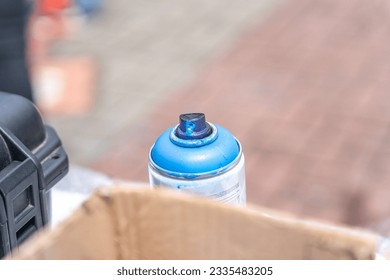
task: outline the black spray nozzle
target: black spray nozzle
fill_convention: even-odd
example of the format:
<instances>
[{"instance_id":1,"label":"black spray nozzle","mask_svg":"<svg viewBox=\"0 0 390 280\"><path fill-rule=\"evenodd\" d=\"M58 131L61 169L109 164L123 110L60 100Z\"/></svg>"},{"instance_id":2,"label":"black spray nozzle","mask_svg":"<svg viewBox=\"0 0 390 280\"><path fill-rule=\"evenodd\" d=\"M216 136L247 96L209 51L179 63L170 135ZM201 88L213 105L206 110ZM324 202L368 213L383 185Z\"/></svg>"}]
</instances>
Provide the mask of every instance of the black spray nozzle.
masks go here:
<instances>
[{"instance_id":1,"label":"black spray nozzle","mask_svg":"<svg viewBox=\"0 0 390 280\"><path fill-rule=\"evenodd\" d=\"M210 125L206 121L204 113L187 113L185 114L181 114L179 117L180 124L177 128L176 133L177 136L182 139L200 139L204 138L208 136L212 133L212 129Z\"/></svg>"}]
</instances>

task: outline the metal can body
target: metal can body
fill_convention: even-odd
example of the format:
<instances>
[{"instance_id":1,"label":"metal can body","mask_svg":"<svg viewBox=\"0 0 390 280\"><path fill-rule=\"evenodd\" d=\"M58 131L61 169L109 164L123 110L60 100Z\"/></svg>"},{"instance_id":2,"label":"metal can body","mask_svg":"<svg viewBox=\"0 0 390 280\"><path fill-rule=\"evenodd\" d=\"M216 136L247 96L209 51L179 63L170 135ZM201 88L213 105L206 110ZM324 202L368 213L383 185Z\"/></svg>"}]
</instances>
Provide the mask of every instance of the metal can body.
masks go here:
<instances>
[{"instance_id":1,"label":"metal can body","mask_svg":"<svg viewBox=\"0 0 390 280\"><path fill-rule=\"evenodd\" d=\"M245 161L243 153L235 165L235 166L223 173L208 177L188 180L185 179L172 177L159 171L152 163L149 163L149 180L153 188L154 187L166 187L180 191L186 192L197 195L209 197L223 203L226 203L236 205L246 205L245 165Z\"/></svg>"},{"instance_id":2,"label":"metal can body","mask_svg":"<svg viewBox=\"0 0 390 280\"><path fill-rule=\"evenodd\" d=\"M231 135L226 129L220 126L205 122L204 115L200 113L191 114L182 120L182 115L180 116L181 124L167 130L159 137L151 149L149 155L149 179L152 187L166 187L180 191L211 198L223 203L227 203L235 205L245 205L246 201L245 170L245 161L241 146L238 140ZM205 129L205 123L209 126ZM202 121L197 120L202 117ZM207 134L203 132L207 130ZM192 136L196 133L196 137Z\"/></svg>"}]
</instances>

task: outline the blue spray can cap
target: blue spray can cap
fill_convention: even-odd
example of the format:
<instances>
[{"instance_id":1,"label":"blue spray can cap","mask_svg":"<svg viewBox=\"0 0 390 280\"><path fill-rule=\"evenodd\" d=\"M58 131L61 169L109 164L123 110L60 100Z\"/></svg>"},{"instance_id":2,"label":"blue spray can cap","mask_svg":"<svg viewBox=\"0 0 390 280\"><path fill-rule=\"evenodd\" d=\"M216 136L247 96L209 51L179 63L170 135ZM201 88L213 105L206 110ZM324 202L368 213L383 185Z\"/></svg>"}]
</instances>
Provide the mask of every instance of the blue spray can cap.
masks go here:
<instances>
[{"instance_id":1,"label":"blue spray can cap","mask_svg":"<svg viewBox=\"0 0 390 280\"><path fill-rule=\"evenodd\" d=\"M150 151L150 161L153 167L168 176L192 179L216 175L224 172L230 168L240 158L242 151L239 143L230 132L221 126L212 124L207 122L203 113L190 113L180 115L179 119L180 123L174 127L170 128L161 134Z\"/></svg>"}]
</instances>

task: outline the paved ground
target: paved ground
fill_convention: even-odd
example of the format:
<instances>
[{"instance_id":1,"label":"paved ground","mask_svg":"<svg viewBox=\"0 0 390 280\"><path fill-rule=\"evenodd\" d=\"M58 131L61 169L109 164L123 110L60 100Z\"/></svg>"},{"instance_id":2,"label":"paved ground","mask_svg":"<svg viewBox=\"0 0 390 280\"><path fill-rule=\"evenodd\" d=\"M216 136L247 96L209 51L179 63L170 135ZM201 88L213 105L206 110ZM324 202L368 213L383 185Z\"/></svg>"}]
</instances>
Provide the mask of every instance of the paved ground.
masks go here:
<instances>
[{"instance_id":1,"label":"paved ground","mask_svg":"<svg viewBox=\"0 0 390 280\"><path fill-rule=\"evenodd\" d=\"M245 12L237 12L244 4L232 1L224 17L225 1L219 1L196 17L201 5L197 1L177 15L183 20L188 20L201 29L189 35L184 23L179 36L145 28L157 15L143 18L145 22L132 28L135 38L161 38L160 46L148 41L140 41L126 48L117 48L126 37L134 35L130 30L115 42L101 39L103 45L110 45L113 50L102 65L102 74L106 79L99 88L96 110L80 124L77 120L56 120L67 142L72 137L79 148L71 147L71 152L77 154L85 149L100 156L91 158L90 165L111 175L132 180L146 181L148 150L159 134L166 128L175 124L180 112L203 111L209 120L229 128L242 142L247 162L247 184L249 201L302 215L360 226L387 226L390 215L390 101L390 44L389 5L387 1L337 0L290 0L279 5L263 23L260 19L264 6L249 0ZM235 26L219 40L216 31L200 19L207 17L223 30L228 22ZM114 90L114 86L119 77L127 77L134 82ZM123 54L131 50L147 51L141 56L130 56L129 60L123 61ZM148 14L152 6L146 3L141 12L135 8L131 13ZM104 119L99 117L109 113L113 107L118 114ZM170 25L159 24L159 28L166 26L176 28L180 21L173 21ZM114 73L110 72L115 63L124 70ZM104 144L103 154L100 139L110 139L110 146ZM92 49L99 55L102 45L94 45ZM157 68L147 73L147 61ZM125 121L121 116L133 114L134 118ZM182 37L199 47L184 44ZM174 61L185 61L187 66L176 65ZM221 43L207 43L215 37ZM133 96L148 95L141 101ZM210 44L202 54L203 44ZM172 1L179 6L181 1ZM165 13L171 9L162 8Z\"/></svg>"},{"instance_id":2,"label":"paved ground","mask_svg":"<svg viewBox=\"0 0 390 280\"><path fill-rule=\"evenodd\" d=\"M267 0L250 0L243 3L231 0L218 0L214 1L200 0L182 1L178 0L158 1L128 0L117 0L113 1L105 1L105 8L101 14L86 24L72 37L53 46L52 57L67 56L71 58L85 55L94 58L97 65L96 98L90 112L83 116L74 116L52 117L48 119L59 131L73 162L88 165L98 160L119 139L126 135L125 131L133 129L133 125L148 117L158 103L165 99L178 88L192 80L207 63L221 52L225 51L250 24L261 21L277 1ZM74 75L82 75L78 71L74 69Z\"/></svg>"}]
</instances>

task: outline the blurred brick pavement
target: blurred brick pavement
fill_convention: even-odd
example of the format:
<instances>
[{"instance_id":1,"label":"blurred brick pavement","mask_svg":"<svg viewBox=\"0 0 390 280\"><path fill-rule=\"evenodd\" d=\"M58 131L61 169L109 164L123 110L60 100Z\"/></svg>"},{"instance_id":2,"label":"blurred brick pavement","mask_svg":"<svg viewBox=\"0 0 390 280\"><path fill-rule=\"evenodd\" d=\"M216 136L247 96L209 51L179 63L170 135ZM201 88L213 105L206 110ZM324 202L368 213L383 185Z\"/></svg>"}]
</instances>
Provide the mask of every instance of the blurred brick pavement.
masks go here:
<instances>
[{"instance_id":1,"label":"blurred brick pavement","mask_svg":"<svg viewBox=\"0 0 390 280\"><path fill-rule=\"evenodd\" d=\"M225 126L242 142L247 162L247 190L249 202L265 205L306 216L363 226L380 223L390 218L390 19L390 5L388 1L337 0L301 0L285 2L267 21L248 30L228 52L217 57L200 74L196 80L156 106L149 118L138 121L138 126L129 128L100 162L93 166L109 174L127 179L147 181L147 164L149 148L160 133L168 127L176 124L179 113L200 111L206 113L208 120Z\"/></svg>"},{"instance_id":2,"label":"blurred brick pavement","mask_svg":"<svg viewBox=\"0 0 390 280\"><path fill-rule=\"evenodd\" d=\"M273 0L247 0L243 3L235 0L175 0L155 1L133 0L104 1L104 8L100 14L81 25L70 37L51 45L49 56L58 59L73 59L79 57L88 57L93 60L96 71L93 95L77 85L77 80L71 81L73 88L66 95L70 100L73 94L85 99L90 95L91 105L85 114L69 115L49 115L46 119L58 132L73 163L88 165L99 159L122 134L141 119L150 114L154 105L170 96L175 90L193 80L215 54L226 50L243 30L252 23L263 20L279 1ZM67 110L76 111L68 104L74 104L69 101L59 104ZM44 80L48 82L52 94L52 81L45 76ZM70 21L69 26L77 26L77 18ZM81 76L77 71L72 71L73 75ZM70 84L66 79L62 84ZM85 74L85 68L79 70Z\"/></svg>"}]
</instances>

